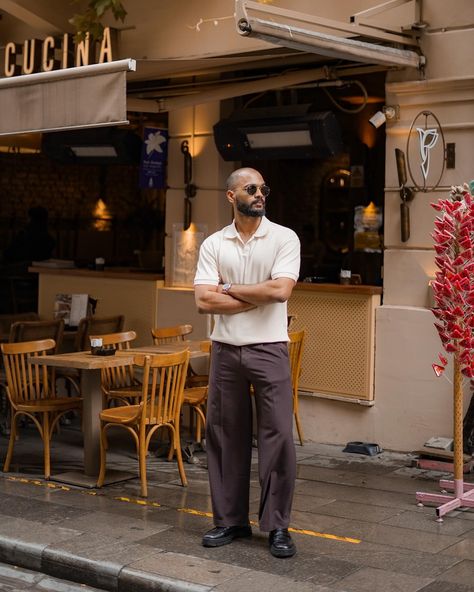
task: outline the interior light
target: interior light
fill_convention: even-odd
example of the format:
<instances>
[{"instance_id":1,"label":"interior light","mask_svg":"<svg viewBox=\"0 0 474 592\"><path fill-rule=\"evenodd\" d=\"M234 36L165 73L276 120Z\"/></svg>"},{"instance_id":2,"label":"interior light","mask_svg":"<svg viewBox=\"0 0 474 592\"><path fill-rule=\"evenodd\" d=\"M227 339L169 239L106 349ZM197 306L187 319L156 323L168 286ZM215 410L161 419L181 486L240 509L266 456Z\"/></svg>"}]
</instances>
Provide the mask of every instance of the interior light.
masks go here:
<instances>
[{"instance_id":1,"label":"interior light","mask_svg":"<svg viewBox=\"0 0 474 592\"><path fill-rule=\"evenodd\" d=\"M312 144L310 132L308 129L305 130L275 131L269 132L261 132L247 133L247 139L251 148L255 149L260 148L311 146Z\"/></svg>"},{"instance_id":2,"label":"interior light","mask_svg":"<svg viewBox=\"0 0 474 592\"><path fill-rule=\"evenodd\" d=\"M118 155L116 150L114 146L109 145L97 146L91 146L70 146L71 151L78 157L117 157Z\"/></svg>"}]
</instances>

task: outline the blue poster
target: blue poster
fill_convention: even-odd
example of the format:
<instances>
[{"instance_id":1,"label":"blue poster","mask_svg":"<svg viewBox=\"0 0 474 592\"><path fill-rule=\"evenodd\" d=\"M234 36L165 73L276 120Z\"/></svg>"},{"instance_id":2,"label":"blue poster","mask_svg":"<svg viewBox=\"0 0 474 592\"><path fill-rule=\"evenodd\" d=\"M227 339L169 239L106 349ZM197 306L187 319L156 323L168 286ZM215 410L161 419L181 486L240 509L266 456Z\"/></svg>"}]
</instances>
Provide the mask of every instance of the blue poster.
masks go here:
<instances>
[{"instance_id":1,"label":"blue poster","mask_svg":"<svg viewBox=\"0 0 474 592\"><path fill-rule=\"evenodd\" d=\"M161 189L166 187L166 167L168 139L168 131L164 129L148 127L144 128L144 139L141 156L139 176L139 188Z\"/></svg>"}]
</instances>

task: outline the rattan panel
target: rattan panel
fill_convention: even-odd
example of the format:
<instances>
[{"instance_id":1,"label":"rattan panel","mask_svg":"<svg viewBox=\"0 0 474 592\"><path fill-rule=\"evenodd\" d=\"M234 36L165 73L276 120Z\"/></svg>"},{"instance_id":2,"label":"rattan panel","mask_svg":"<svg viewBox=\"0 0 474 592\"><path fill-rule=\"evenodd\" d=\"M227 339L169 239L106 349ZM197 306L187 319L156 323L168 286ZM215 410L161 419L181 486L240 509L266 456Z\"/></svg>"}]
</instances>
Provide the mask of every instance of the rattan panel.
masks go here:
<instances>
[{"instance_id":1,"label":"rattan panel","mask_svg":"<svg viewBox=\"0 0 474 592\"><path fill-rule=\"evenodd\" d=\"M366 295L323 293L300 291L295 289L289 303L289 313L297 316L292 326L293 330L305 329L306 333L299 390L369 400L373 398L374 321L374 309L380 298Z\"/></svg>"}]
</instances>

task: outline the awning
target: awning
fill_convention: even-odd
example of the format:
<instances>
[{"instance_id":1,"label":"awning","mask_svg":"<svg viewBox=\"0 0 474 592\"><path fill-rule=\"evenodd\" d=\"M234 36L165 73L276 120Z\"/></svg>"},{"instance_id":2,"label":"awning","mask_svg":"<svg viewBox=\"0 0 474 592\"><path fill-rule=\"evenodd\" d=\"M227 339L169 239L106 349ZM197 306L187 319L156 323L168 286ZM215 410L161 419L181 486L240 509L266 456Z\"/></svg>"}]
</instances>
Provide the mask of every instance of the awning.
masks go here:
<instances>
[{"instance_id":1,"label":"awning","mask_svg":"<svg viewBox=\"0 0 474 592\"><path fill-rule=\"evenodd\" d=\"M126 81L126 72L136 68L136 62L132 59L126 59L113 62L0 79L0 136L36 132L58 131L68 129L127 124Z\"/></svg>"},{"instance_id":2,"label":"awning","mask_svg":"<svg viewBox=\"0 0 474 592\"><path fill-rule=\"evenodd\" d=\"M418 45L411 36L384 32L362 25L352 25L265 5L251 0L236 0L236 20L238 32L244 36L254 37L277 45L334 58L366 63L394 66L420 68L424 63L424 57L412 49L401 49L384 44L357 40L348 37L366 36L397 44ZM337 34L326 32L337 30Z\"/></svg>"}]
</instances>

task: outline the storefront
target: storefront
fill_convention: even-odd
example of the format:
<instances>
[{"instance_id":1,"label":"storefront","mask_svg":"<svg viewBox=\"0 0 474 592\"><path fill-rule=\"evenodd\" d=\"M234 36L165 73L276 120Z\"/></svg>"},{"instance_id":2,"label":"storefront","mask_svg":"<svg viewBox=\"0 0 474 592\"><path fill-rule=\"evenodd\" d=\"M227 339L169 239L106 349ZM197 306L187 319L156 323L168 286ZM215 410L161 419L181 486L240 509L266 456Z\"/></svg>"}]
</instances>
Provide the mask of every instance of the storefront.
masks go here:
<instances>
[{"instance_id":1,"label":"storefront","mask_svg":"<svg viewBox=\"0 0 474 592\"><path fill-rule=\"evenodd\" d=\"M119 59L136 58L138 69L127 74L127 117L154 118L166 112L169 137L164 248L166 283L183 284L182 276L173 277L182 223L193 223L199 232L211 233L230 221L230 212L222 194L227 174L241 162L262 168L275 196L268 216L289 226L294 225L304 244L305 277L321 278L331 285L338 281L340 268L349 267L354 275L360 275L363 285L325 291L317 286L299 285L289 306L298 314L297 325L310 329L304 363L311 375L302 381L301 410L305 435L310 440L340 444L353 440L377 442L385 448L399 450L417 449L432 435L449 436L452 430L450 384L435 378L431 366L440 347L429 308L429 281L435 270L430 234L434 218L429 203L472 176L474 68L467 59L473 8L468 0L457 0L447 8L434 1L381 3L374 1L351 2L350 12L337 3L294 1L283 1L270 3L246 2L230 2L162 3L151 8L142 1L130 6L125 28L119 34ZM317 154L312 158L242 158L226 161L216 146L213 127L239 110L292 107L317 102L317 112L335 112L342 123L344 154ZM411 125L420 110L437 114L447 143L455 145L454 168L445 168L437 189L416 192L410 204L410 237L401 236L400 191L394 148L406 151ZM355 206L369 206L371 202L383 212L383 246L357 249L353 226ZM196 194L186 201L183 142L188 142ZM341 345L334 344L337 335L327 331L324 315L336 315L340 320ZM2 30L2 41L33 37L31 26L26 37L13 28ZM386 122L377 128L367 121L380 112ZM324 365L325 378L318 381L318 365ZM321 361L321 350L333 356ZM364 111L354 111L367 98ZM383 300L379 293L383 269ZM362 318L351 327L350 318ZM320 242L326 253L319 258ZM345 384L337 381L343 372Z\"/></svg>"}]
</instances>

